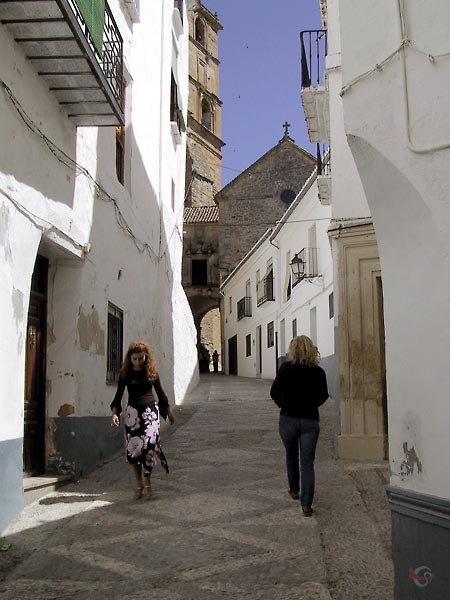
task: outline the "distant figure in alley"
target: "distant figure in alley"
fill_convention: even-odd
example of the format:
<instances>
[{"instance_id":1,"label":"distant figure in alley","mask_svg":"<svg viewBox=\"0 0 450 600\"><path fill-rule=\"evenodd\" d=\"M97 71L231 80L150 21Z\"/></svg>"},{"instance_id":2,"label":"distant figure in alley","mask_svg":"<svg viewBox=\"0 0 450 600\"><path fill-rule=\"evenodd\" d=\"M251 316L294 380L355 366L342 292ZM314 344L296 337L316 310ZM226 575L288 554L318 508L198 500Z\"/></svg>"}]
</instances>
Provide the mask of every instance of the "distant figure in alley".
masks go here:
<instances>
[{"instance_id":1,"label":"distant figure in alley","mask_svg":"<svg viewBox=\"0 0 450 600\"><path fill-rule=\"evenodd\" d=\"M293 337L289 347L289 360L281 366L271 388L271 397L280 409L279 430L286 452L286 462L289 487L288 493L296 501L299 497L304 516L311 516L315 485L314 463L316 447L320 431L318 407L324 404L329 396L325 371L318 364L320 357L318 349L308 336ZM299 470L299 450L300 452L300 473Z\"/></svg>"},{"instance_id":2,"label":"distant figure in alley","mask_svg":"<svg viewBox=\"0 0 450 600\"><path fill-rule=\"evenodd\" d=\"M218 372L218 366L219 358L219 354L217 350L214 350L213 354L212 355L213 368L214 372Z\"/></svg>"},{"instance_id":3,"label":"distant figure in alley","mask_svg":"<svg viewBox=\"0 0 450 600\"><path fill-rule=\"evenodd\" d=\"M169 472L167 461L161 449L159 431L160 422L159 415L173 423L174 419L167 397L160 383L156 362L148 345L143 342L132 342L129 347L121 367L117 391L111 405L111 425L119 428L119 416L122 411L122 398L126 387L128 391L128 401L125 413L125 440L127 461L131 464L136 481L136 486L134 498L138 500L143 497L148 499L152 496L151 481L152 469L159 459L162 466ZM158 396L158 403L153 394L153 388Z\"/></svg>"}]
</instances>

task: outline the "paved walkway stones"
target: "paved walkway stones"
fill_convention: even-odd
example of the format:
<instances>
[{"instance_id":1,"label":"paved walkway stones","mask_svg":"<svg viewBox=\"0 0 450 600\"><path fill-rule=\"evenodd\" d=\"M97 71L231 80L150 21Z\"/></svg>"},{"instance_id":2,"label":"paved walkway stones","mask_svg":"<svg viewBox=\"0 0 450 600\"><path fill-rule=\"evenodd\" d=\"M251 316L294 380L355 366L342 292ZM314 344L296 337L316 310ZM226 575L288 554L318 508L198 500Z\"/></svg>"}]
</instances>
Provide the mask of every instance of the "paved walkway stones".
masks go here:
<instances>
[{"instance_id":1,"label":"paved walkway stones","mask_svg":"<svg viewBox=\"0 0 450 600\"><path fill-rule=\"evenodd\" d=\"M244 600L391 600L392 596L392 570L389 541L389 513L384 489L386 466L343 465L333 460L333 408L331 400L323 408L316 467L317 489L314 517L304 518L297 502L288 497L283 448L278 436L277 409L268 396L271 382L212 374L205 376L184 405L176 408L176 425L162 430L163 446L172 472L167 476L160 467L153 474L154 499L133 501L133 476L122 455L102 467L78 484L71 484L28 506L3 536L13 546L0 556L0 599L72 599L157 598L161 600L212 600L227 598Z\"/></svg>"}]
</instances>

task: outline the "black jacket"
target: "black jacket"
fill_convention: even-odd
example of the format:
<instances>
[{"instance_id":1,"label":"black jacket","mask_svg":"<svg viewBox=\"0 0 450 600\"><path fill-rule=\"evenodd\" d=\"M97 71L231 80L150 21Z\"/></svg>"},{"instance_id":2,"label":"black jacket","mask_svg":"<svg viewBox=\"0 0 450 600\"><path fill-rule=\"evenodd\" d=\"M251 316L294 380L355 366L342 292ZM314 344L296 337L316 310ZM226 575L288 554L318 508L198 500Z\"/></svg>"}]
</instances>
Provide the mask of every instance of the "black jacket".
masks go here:
<instances>
[{"instance_id":1,"label":"black jacket","mask_svg":"<svg viewBox=\"0 0 450 600\"><path fill-rule=\"evenodd\" d=\"M319 414L318 407L325 403L329 395L328 391L325 371L319 366L309 366L287 362L282 364L274 381L271 388L270 394L275 403L280 407L280 414L319 421Z\"/></svg>"}]
</instances>

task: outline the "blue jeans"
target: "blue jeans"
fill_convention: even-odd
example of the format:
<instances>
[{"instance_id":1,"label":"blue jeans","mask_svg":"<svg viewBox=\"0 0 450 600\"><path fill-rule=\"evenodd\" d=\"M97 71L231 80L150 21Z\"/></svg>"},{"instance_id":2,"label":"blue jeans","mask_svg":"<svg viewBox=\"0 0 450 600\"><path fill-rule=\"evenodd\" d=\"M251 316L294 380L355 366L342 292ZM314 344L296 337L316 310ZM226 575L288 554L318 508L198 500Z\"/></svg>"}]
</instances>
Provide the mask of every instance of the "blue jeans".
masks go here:
<instances>
[{"instance_id":1,"label":"blue jeans","mask_svg":"<svg viewBox=\"0 0 450 600\"><path fill-rule=\"evenodd\" d=\"M315 483L314 463L316 447L320 430L319 422L309 419L304 419L288 416L280 415L279 422L279 432L286 450L286 461L289 487L292 492L299 493L300 489L299 456L300 451L301 489L300 500L302 507L311 507L313 502Z\"/></svg>"}]
</instances>

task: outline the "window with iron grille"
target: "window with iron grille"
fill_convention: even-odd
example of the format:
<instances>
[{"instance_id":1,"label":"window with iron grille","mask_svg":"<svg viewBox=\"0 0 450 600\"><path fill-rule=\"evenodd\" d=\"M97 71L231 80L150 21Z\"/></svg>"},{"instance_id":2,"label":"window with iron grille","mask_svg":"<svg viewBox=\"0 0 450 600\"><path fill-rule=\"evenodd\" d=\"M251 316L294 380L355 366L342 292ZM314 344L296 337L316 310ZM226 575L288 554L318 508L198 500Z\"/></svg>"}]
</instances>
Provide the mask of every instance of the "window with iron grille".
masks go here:
<instances>
[{"instance_id":1,"label":"window with iron grille","mask_svg":"<svg viewBox=\"0 0 450 600\"><path fill-rule=\"evenodd\" d=\"M334 317L334 296L333 291L329 296L329 317L330 319Z\"/></svg>"},{"instance_id":2,"label":"window with iron grille","mask_svg":"<svg viewBox=\"0 0 450 600\"><path fill-rule=\"evenodd\" d=\"M292 322L292 336L295 337L297 336L297 320L295 317Z\"/></svg>"},{"instance_id":3,"label":"window with iron grille","mask_svg":"<svg viewBox=\"0 0 450 600\"><path fill-rule=\"evenodd\" d=\"M170 120L172 124L172 133L176 136L178 143L181 139L181 133L187 130L186 128L180 102L179 89L177 82L174 75L174 73L172 70L171 79L170 108Z\"/></svg>"},{"instance_id":4,"label":"window with iron grille","mask_svg":"<svg viewBox=\"0 0 450 600\"><path fill-rule=\"evenodd\" d=\"M251 355L251 334L248 334L246 337L246 357L252 356Z\"/></svg>"},{"instance_id":5,"label":"window with iron grille","mask_svg":"<svg viewBox=\"0 0 450 600\"><path fill-rule=\"evenodd\" d=\"M267 347L269 348L274 346L274 323L273 321L267 324Z\"/></svg>"},{"instance_id":6,"label":"window with iron grille","mask_svg":"<svg viewBox=\"0 0 450 600\"><path fill-rule=\"evenodd\" d=\"M119 379L119 375L123 352L123 311L111 303L108 303L108 324L107 347L107 370L106 379L107 383L116 383Z\"/></svg>"},{"instance_id":7,"label":"window with iron grille","mask_svg":"<svg viewBox=\"0 0 450 600\"><path fill-rule=\"evenodd\" d=\"M273 290L273 271L274 270L270 269L267 274L263 279L263 280L257 283L257 306L259 306L267 301L275 301Z\"/></svg>"}]
</instances>

